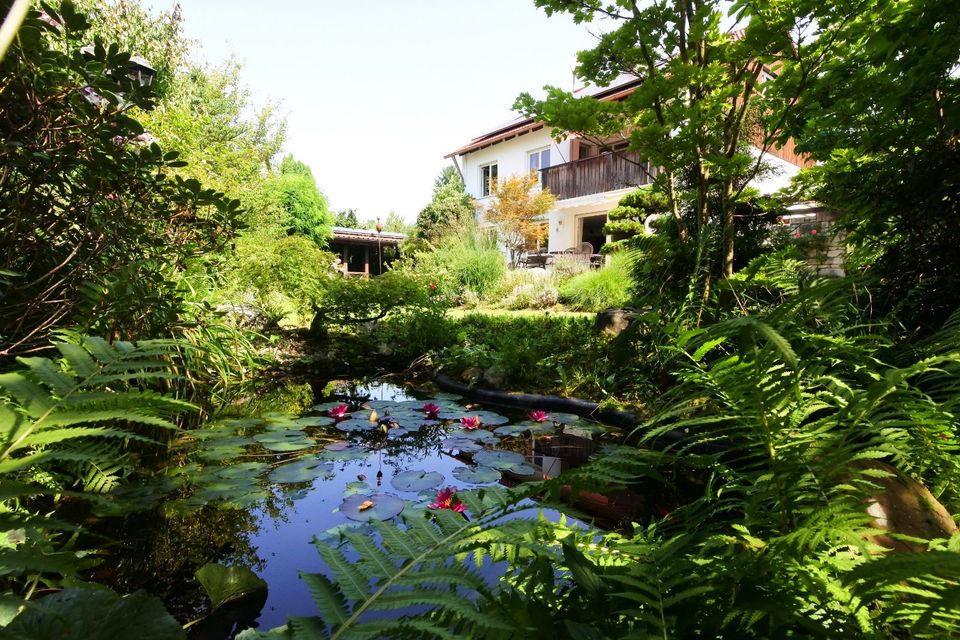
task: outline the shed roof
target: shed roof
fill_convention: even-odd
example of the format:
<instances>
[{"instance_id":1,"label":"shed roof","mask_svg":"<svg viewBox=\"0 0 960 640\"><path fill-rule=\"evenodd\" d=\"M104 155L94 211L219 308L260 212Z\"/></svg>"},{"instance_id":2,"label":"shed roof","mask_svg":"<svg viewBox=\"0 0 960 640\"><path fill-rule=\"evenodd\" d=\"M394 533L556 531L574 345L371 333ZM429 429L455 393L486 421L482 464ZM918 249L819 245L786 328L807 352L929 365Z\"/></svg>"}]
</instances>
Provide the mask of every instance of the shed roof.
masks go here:
<instances>
[{"instance_id":1,"label":"shed roof","mask_svg":"<svg viewBox=\"0 0 960 640\"><path fill-rule=\"evenodd\" d=\"M396 245L406 238L406 234L386 231L379 233L375 230L371 229L358 229L342 227L333 227L333 242L339 242L380 243L385 246Z\"/></svg>"}]
</instances>

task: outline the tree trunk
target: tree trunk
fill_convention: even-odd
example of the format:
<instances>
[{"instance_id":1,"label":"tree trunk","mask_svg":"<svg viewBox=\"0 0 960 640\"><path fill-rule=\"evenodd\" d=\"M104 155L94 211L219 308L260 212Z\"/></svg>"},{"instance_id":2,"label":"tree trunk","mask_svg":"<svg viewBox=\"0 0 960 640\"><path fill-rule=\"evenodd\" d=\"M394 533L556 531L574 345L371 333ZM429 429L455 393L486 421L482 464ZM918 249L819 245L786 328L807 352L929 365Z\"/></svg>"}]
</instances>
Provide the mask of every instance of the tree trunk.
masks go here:
<instances>
[{"instance_id":1,"label":"tree trunk","mask_svg":"<svg viewBox=\"0 0 960 640\"><path fill-rule=\"evenodd\" d=\"M723 256L723 275L728 278L733 275L735 231L734 224L733 183L728 179L724 182L723 196L721 202L722 213L723 217L723 240L722 244Z\"/></svg>"}]
</instances>

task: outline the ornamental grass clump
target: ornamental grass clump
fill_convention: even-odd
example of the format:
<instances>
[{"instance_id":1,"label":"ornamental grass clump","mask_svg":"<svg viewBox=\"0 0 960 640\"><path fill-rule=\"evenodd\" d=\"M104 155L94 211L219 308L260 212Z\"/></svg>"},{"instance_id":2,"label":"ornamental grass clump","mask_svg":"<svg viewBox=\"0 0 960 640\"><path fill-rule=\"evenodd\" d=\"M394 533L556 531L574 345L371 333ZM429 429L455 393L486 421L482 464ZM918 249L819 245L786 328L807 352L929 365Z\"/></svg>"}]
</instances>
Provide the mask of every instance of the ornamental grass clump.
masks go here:
<instances>
[{"instance_id":1,"label":"ornamental grass clump","mask_svg":"<svg viewBox=\"0 0 960 640\"><path fill-rule=\"evenodd\" d=\"M630 258L623 254L615 254L610 256L608 263L599 270L582 273L561 285L559 293L560 301L578 310L589 311L599 311L606 308L622 307L630 303L631 297L629 292L631 284L630 274L631 262Z\"/></svg>"}]
</instances>

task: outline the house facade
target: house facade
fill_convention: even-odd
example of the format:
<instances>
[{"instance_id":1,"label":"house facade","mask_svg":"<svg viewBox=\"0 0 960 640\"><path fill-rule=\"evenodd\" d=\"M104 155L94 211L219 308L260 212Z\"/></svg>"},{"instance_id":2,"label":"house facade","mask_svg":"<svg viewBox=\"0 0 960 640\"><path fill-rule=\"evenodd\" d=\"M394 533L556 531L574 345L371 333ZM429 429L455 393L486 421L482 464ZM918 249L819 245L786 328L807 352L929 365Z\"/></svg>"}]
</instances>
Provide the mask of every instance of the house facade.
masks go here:
<instances>
[{"instance_id":1,"label":"house facade","mask_svg":"<svg viewBox=\"0 0 960 640\"><path fill-rule=\"evenodd\" d=\"M603 146L571 135L558 142L552 139L550 128L530 118L519 117L476 138L446 156L454 162L463 177L466 190L481 206L478 216L490 201L490 180L535 171L539 173L541 187L548 188L558 198L554 209L544 216L543 223L548 227L546 251L557 252L589 243L595 254L609 240L602 232L609 211L615 207L621 197L639 186L651 183L658 171L635 152L628 152L626 141L614 140ZM791 143L780 149L767 151L764 159L772 170L771 174L753 184L763 193L770 193L787 185L791 177L808 163L794 151ZM580 90L583 99L618 100L630 94L640 82L636 77L622 76L608 87Z\"/></svg>"}]
</instances>

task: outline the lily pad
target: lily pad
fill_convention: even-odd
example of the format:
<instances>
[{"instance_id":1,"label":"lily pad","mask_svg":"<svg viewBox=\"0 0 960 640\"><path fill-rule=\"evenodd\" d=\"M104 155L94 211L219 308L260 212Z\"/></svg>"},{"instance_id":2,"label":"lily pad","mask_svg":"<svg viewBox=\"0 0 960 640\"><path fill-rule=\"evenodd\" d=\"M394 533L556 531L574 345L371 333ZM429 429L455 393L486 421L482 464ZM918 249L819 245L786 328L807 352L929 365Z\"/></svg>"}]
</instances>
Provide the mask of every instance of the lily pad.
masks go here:
<instances>
[{"instance_id":1,"label":"lily pad","mask_svg":"<svg viewBox=\"0 0 960 640\"><path fill-rule=\"evenodd\" d=\"M413 470L407 470L396 475L392 478L391 483L396 489L403 491L417 492L433 488L442 483L444 478L443 474L435 471Z\"/></svg>"},{"instance_id":2,"label":"lily pad","mask_svg":"<svg viewBox=\"0 0 960 640\"><path fill-rule=\"evenodd\" d=\"M403 402L390 400L370 400L363 403L361 407L369 411L375 410L381 413L397 407L397 409L404 407Z\"/></svg>"},{"instance_id":3,"label":"lily pad","mask_svg":"<svg viewBox=\"0 0 960 640\"><path fill-rule=\"evenodd\" d=\"M459 438L471 440L481 443L490 444L496 444L500 441L499 437L491 432L484 429L477 429L473 430L459 430L448 432L447 436L451 438Z\"/></svg>"},{"instance_id":4,"label":"lily pad","mask_svg":"<svg viewBox=\"0 0 960 640\"><path fill-rule=\"evenodd\" d=\"M372 422L366 418L350 418L352 419L345 420L336 424L336 428L342 431L349 432L369 431L379 428L379 424L376 422Z\"/></svg>"},{"instance_id":5,"label":"lily pad","mask_svg":"<svg viewBox=\"0 0 960 640\"><path fill-rule=\"evenodd\" d=\"M254 441L250 438L235 436L227 436L207 440L199 446L196 455L203 460L212 461L219 461L234 458L245 453L245 447L249 446Z\"/></svg>"},{"instance_id":6,"label":"lily pad","mask_svg":"<svg viewBox=\"0 0 960 640\"><path fill-rule=\"evenodd\" d=\"M506 417L491 411L475 411L468 414L479 417L483 426L496 426L506 424L511 420Z\"/></svg>"},{"instance_id":7,"label":"lily pad","mask_svg":"<svg viewBox=\"0 0 960 640\"><path fill-rule=\"evenodd\" d=\"M317 444L305 433L298 430L290 430L286 431L270 431L253 437L253 438L265 448L272 451L283 452L295 451L311 447Z\"/></svg>"},{"instance_id":8,"label":"lily pad","mask_svg":"<svg viewBox=\"0 0 960 640\"><path fill-rule=\"evenodd\" d=\"M346 404L348 405L351 403L340 400L336 400L323 403L312 406L312 411L317 412L325 412L333 408Z\"/></svg>"},{"instance_id":9,"label":"lily pad","mask_svg":"<svg viewBox=\"0 0 960 640\"><path fill-rule=\"evenodd\" d=\"M197 488L193 496L188 502L200 505L213 501L221 501L228 506L244 507L266 498L267 494L258 484L259 477L269 466L259 462L249 462L203 470L200 474L188 476L188 482Z\"/></svg>"},{"instance_id":10,"label":"lily pad","mask_svg":"<svg viewBox=\"0 0 960 640\"><path fill-rule=\"evenodd\" d=\"M311 542L314 545L322 544L328 546L335 546L343 542L343 534L350 532L354 532L370 536L375 532L373 526L365 522L350 522L346 523L342 523L315 535Z\"/></svg>"},{"instance_id":11,"label":"lily pad","mask_svg":"<svg viewBox=\"0 0 960 640\"><path fill-rule=\"evenodd\" d=\"M516 476L527 477L534 476L538 471L532 466L528 464L522 464L505 469L505 472Z\"/></svg>"},{"instance_id":12,"label":"lily pad","mask_svg":"<svg viewBox=\"0 0 960 640\"><path fill-rule=\"evenodd\" d=\"M494 434L503 437L510 437L528 433L530 429L526 424L517 424L515 425L506 425L498 427L493 431Z\"/></svg>"},{"instance_id":13,"label":"lily pad","mask_svg":"<svg viewBox=\"0 0 960 640\"><path fill-rule=\"evenodd\" d=\"M368 450L358 445L347 442L335 442L325 446L323 451L318 455L323 459L334 461L343 461L356 460L366 458L369 454Z\"/></svg>"},{"instance_id":14,"label":"lily pad","mask_svg":"<svg viewBox=\"0 0 960 640\"><path fill-rule=\"evenodd\" d=\"M360 522L368 522L374 520L387 520L396 516L403 511L405 504L404 500L394 495L379 493L370 496L356 495L348 497L341 503L339 510L349 519Z\"/></svg>"},{"instance_id":15,"label":"lily pad","mask_svg":"<svg viewBox=\"0 0 960 640\"><path fill-rule=\"evenodd\" d=\"M525 433L530 433L537 434L554 432L554 423L549 421L545 422L526 421L517 424L500 426L492 432L503 437L509 437Z\"/></svg>"},{"instance_id":16,"label":"lily pad","mask_svg":"<svg viewBox=\"0 0 960 640\"><path fill-rule=\"evenodd\" d=\"M501 474L497 469L487 466L479 465L472 467L462 466L454 469L452 473L455 478L463 482L475 484L479 484L495 482L501 478Z\"/></svg>"},{"instance_id":17,"label":"lily pad","mask_svg":"<svg viewBox=\"0 0 960 640\"><path fill-rule=\"evenodd\" d=\"M260 594L265 598L267 591L267 583L256 575L253 571L246 567L240 566L228 566L212 563L203 566L194 573L209 597L214 609L230 602Z\"/></svg>"},{"instance_id":18,"label":"lily pad","mask_svg":"<svg viewBox=\"0 0 960 640\"><path fill-rule=\"evenodd\" d=\"M550 421L562 424L571 425L579 425L584 421L583 418L575 414L565 413L552 413L550 416Z\"/></svg>"},{"instance_id":19,"label":"lily pad","mask_svg":"<svg viewBox=\"0 0 960 640\"><path fill-rule=\"evenodd\" d=\"M332 417L326 416L304 416L296 419L292 421L295 426L303 428L306 427L320 427L332 425L335 421Z\"/></svg>"},{"instance_id":20,"label":"lily pad","mask_svg":"<svg viewBox=\"0 0 960 640\"><path fill-rule=\"evenodd\" d=\"M454 437L443 439L440 445L447 450L457 450L464 453L480 452L483 448L482 444L473 439Z\"/></svg>"},{"instance_id":21,"label":"lily pad","mask_svg":"<svg viewBox=\"0 0 960 640\"><path fill-rule=\"evenodd\" d=\"M227 466L210 468L207 472L211 477L228 480L254 480L269 466L261 462L247 462Z\"/></svg>"},{"instance_id":22,"label":"lily pad","mask_svg":"<svg viewBox=\"0 0 960 640\"><path fill-rule=\"evenodd\" d=\"M332 463L315 456L280 465L270 473L269 479L274 482L282 484L308 482L318 478L330 479L334 476Z\"/></svg>"},{"instance_id":23,"label":"lily pad","mask_svg":"<svg viewBox=\"0 0 960 640\"><path fill-rule=\"evenodd\" d=\"M344 498L356 495L361 495L368 496L374 493L374 488L366 482L360 481L355 481L346 484L344 491Z\"/></svg>"},{"instance_id":24,"label":"lily pad","mask_svg":"<svg viewBox=\"0 0 960 640\"><path fill-rule=\"evenodd\" d=\"M500 450L483 450L474 454L473 461L479 465L489 466L501 470L508 470L525 464L525 459L521 454L510 451Z\"/></svg>"}]
</instances>

